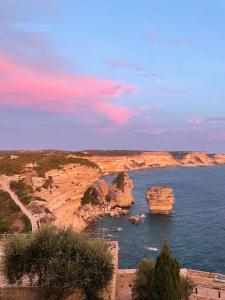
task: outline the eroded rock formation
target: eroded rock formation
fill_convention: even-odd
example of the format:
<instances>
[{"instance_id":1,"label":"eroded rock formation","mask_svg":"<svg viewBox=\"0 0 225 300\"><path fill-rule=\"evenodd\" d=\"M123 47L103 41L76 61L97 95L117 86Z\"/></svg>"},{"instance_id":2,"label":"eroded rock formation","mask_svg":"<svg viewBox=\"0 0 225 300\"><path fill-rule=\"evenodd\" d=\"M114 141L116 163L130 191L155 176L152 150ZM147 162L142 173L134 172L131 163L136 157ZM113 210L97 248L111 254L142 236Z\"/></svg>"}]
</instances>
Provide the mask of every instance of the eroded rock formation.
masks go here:
<instances>
[{"instance_id":1,"label":"eroded rock formation","mask_svg":"<svg viewBox=\"0 0 225 300\"><path fill-rule=\"evenodd\" d=\"M158 185L159 186L154 186L149 189L146 193L146 198L148 205L150 211L156 213L168 213L172 212L174 200L175 200L173 193L173 189L172 188L160 186Z\"/></svg>"},{"instance_id":2,"label":"eroded rock formation","mask_svg":"<svg viewBox=\"0 0 225 300\"><path fill-rule=\"evenodd\" d=\"M81 206L75 213L76 217L81 219L81 223L84 222L88 224L95 220L97 217L102 216L108 215L114 217L129 214L129 212L126 208L130 207L133 202L132 191L133 185L132 181L126 173L122 172L121 171L109 186L105 181L101 180L97 181L93 186L88 187L81 199Z\"/></svg>"},{"instance_id":3,"label":"eroded rock formation","mask_svg":"<svg viewBox=\"0 0 225 300\"><path fill-rule=\"evenodd\" d=\"M122 172L118 174L118 175L113 181L109 188L109 192L107 197L108 201L112 201L116 203L116 206L123 208L126 208L131 206L133 202L132 190L133 188L133 183L129 176L124 172Z\"/></svg>"}]
</instances>

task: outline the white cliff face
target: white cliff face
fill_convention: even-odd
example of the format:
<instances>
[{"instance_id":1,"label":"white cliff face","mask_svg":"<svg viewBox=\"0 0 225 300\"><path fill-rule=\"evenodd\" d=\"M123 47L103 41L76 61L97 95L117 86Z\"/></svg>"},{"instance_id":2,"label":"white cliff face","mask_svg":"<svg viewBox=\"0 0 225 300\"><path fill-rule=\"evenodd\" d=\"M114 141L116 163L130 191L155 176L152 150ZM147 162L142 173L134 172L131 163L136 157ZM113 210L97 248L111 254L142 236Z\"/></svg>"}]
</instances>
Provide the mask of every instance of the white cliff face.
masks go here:
<instances>
[{"instance_id":1,"label":"white cliff face","mask_svg":"<svg viewBox=\"0 0 225 300\"><path fill-rule=\"evenodd\" d=\"M152 186L146 193L146 199L149 209L151 212L160 213L167 213L172 212L174 200L175 200L173 193L173 189L168 187L156 186Z\"/></svg>"}]
</instances>

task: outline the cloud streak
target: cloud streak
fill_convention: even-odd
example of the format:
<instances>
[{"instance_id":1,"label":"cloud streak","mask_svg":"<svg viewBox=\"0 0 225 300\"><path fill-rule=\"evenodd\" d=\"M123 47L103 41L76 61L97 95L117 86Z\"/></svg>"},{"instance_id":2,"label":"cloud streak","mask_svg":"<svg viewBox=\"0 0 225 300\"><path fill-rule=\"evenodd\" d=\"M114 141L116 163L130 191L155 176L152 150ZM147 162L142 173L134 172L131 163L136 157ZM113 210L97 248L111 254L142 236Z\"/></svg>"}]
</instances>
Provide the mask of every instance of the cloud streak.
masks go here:
<instances>
[{"instance_id":1,"label":"cloud streak","mask_svg":"<svg viewBox=\"0 0 225 300\"><path fill-rule=\"evenodd\" d=\"M149 29L148 36L148 40L152 42L157 42L162 44L171 45L192 46L200 46L200 45L199 41L194 39L188 38L181 38L169 39L161 38L158 34L153 27L150 27Z\"/></svg>"},{"instance_id":2,"label":"cloud streak","mask_svg":"<svg viewBox=\"0 0 225 300\"><path fill-rule=\"evenodd\" d=\"M104 61L105 64L113 68L123 68L128 69L136 73L137 75L142 76L150 77L154 77L159 76L154 72L153 72L147 68L140 64L135 63L131 63L127 61L120 59L109 59Z\"/></svg>"},{"instance_id":3,"label":"cloud streak","mask_svg":"<svg viewBox=\"0 0 225 300\"><path fill-rule=\"evenodd\" d=\"M191 124L196 125L197 125L205 123L212 123L210 124L216 123L225 122L225 117L213 117L205 118L197 117L190 120L190 122Z\"/></svg>"},{"instance_id":4,"label":"cloud streak","mask_svg":"<svg viewBox=\"0 0 225 300\"><path fill-rule=\"evenodd\" d=\"M100 116L105 116L113 122L117 124L123 124L136 112L125 106L119 106L114 103L112 104L110 101L119 97L124 94L135 94L138 89L123 82L116 82L112 80L102 78L87 76L71 75L59 74L52 71L47 72L43 69L22 65L6 56L0 54L0 105L8 107L23 107L55 112L84 115L90 115L94 113Z\"/></svg>"}]
</instances>

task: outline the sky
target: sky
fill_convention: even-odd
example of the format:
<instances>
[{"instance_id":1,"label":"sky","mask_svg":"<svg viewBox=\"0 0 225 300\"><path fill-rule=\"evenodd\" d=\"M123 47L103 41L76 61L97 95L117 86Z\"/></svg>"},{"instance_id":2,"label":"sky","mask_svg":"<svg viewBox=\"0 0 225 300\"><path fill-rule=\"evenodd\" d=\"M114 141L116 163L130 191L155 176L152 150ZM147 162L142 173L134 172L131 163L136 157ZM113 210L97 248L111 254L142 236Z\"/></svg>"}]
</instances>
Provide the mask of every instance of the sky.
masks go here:
<instances>
[{"instance_id":1,"label":"sky","mask_svg":"<svg viewBox=\"0 0 225 300\"><path fill-rule=\"evenodd\" d=\"M203 150L213 153L218 152L225 153L225 0L172 0L116 0L112 1L98 0L89 1L77 0L0 0L0 149L60 149L71 150L94 149L187 150Z\"/></svg>"}]
</instances>

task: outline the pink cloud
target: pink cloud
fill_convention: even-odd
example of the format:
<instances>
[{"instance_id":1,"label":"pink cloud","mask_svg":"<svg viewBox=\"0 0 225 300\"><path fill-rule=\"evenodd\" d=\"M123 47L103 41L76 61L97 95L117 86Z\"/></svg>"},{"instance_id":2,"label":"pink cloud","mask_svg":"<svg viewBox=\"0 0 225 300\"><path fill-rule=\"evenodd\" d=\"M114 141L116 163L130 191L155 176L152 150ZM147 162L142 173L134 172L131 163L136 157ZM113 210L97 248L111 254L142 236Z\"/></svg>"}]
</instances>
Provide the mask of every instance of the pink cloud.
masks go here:
<instances>
[{"instance_id":1,"label":"pink cloud","mask_svg":"<svg viewBox=\"0 0 225 300\"><path fill-rule=\"evenodd\" d=\"M142 105L139 109L140 112L146 112L144 111L154 110L152 109L156 110L160 110L163 106L163 104L159 103L155 103L157 104L146 104Z\"/></svg>"},{"instance_id":2,"label":"pink cloud","mask_svg":"<svg viewBox=\"0 0 225 300\"><path fill-rule=\"evenodd\" d=\"M190 124L191 123L195 125L198 125L203 123L208 124L214 124L218 123L225 122L225 117L221 117L215 116L216 117L211 117L205 118L197 117L190 120Z\"/></svg>"},{"instance_id":3,"label":"pink cloud","mask_svg":"<svg viewBox=\"0 0 225 300\"><path fill-rule=\"evenodd\" d=\"M161 135L167 132L166 128L156 127L152 127L150 128L146 128L140 129L135 131L135 133L142 134L157 135Z\"/></svg>"},{"instance_id":4,"label":"pink cloud","mask_svg":"<svg viewBox=\"0 0 225 300\"><path fill-rule=\"evenodd\" d=\"M194 117L196 118L192 118L190 121L190 123L194 125L198 125L204 122L204 119L203 119L199 117Z\"/></svg>"},{"instance_id":5,"label":"pink cloud","mask_svg":"<svg viewBox=\"0 0 225 300\"><path fill-rule=\"evenodd\" d=\"M115 123L120 124L125 123L135 113L131 109L125 106L120 106L110 103L109 101L119 97L124 94L135 94L138 90L136 87L128 85L122 82L116 82L112 80L89 76L67 75L51 71L42 70L33 66L26 66L12 60L8 57L0 55L0 106L27 107L43 110L67 113L79 113L83 114L93 112L107 117Z\"/></svg>"},{"instance_id":6,"label":"pink cloud","mask_svg":"<svg viewBox=\"0 0 225 300\"><path fill-rule=\"evenodd\" d=\"M225 132L220 133L216 134L212 137L212 138L216 140L225 140Z\"/></svg>"}]
</instances>

